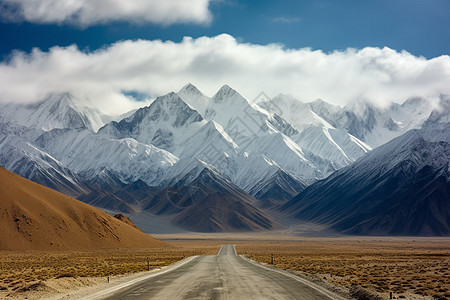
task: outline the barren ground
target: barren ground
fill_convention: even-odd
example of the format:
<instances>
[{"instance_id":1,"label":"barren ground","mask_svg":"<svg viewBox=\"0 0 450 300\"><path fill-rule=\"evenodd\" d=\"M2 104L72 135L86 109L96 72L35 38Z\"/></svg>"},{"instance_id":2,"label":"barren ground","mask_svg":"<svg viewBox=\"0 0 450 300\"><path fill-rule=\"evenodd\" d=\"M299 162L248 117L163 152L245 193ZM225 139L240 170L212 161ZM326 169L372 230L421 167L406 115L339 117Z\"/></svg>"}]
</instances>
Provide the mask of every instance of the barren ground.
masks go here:
<instances>
[{"instance_id":1,"label":"barren ground","mask_svg":"<svg viewBox=\"0 0 450 300\"><path fill-rule=\"evenodd\" d=\"M393 292L394 299L450 299L450 238L444 238L302 238L296 237L241 234L218 234L214 235L189 234L185 235L162 235L156 236L175 246L169 249L156 249L48 252L26 251L18 253L8 252L0 252L0 298L38 299L67 293L71 290L87 286L106 285L108 276L112 282L123 274L147 271L147 257L149 257L150 269L156 269L192 255L207 255L216 254L222 244L236 244L237 252L262 263L271 264L272 253L274 258L273 264L279 268L291 270L295 273L326 285L336 285L345 289L354 285L389 299L389 292Z\"/></svg>"},{"instance_id":2,"label":"barren ground","mask_svg":"<svg viewBox=\"0 0 450 300\"><path fill-rule=\"evenodd\" d=\"M107 277L112 277L123 274L147 271L147 257L149 257L149 265L151 270L166 266L189 256L198 255L209 255L218 253L220 245L207 243L200 245L194 245L188 242L186 247L178 247L159 249L131 249L87 251L44 252L40 251L10 252L0 252L0 299L7 298L40 298L38 291L47 296L60 290L64 292L68 289L67 285L73 285L76 289L84 284L91 285L101 282L107 282Z\"/></svg>"}]
</instances>

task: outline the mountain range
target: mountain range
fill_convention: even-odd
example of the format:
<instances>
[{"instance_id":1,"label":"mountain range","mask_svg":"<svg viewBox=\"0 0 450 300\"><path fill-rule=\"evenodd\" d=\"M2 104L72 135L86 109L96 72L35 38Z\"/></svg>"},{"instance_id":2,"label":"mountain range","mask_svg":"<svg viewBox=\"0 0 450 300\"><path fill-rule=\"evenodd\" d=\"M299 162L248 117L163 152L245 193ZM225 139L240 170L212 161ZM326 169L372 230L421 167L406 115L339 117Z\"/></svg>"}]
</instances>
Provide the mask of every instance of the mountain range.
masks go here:
<instances>
[{"instance_id":1,"label":"mountain range","mask_svg":"<svg viewBox=\"0 0 450 300\"><path fill-rule=\"evenodd\" d=\"M284 205L282 210L299 219L321 224L326 224L341 232L364 235L368 234L411 235L433 236L450 234L450 123L433 124L425 128L412 130L397 138L377 148L354 163L334 173L327 178L308 187Z\"/></svg>"},{"instance_id":2,"label":"mountain range","mask_svg":"<svg viewBox=\"0 0 450 300\"><path fill-rule=\"evenodd\" d=\"M410 198L399 198L396 189L382 189L367 199L357 192L340 194L338 189L357 191L363 182L347 180L348 186L332 179L345 176L364 181L366 189L383 184L395 184L395 178L405 177L404 182L429 181L432 191L436 184L448 189L448 176L437 172L449 164L448 151L429 153L443 157L438 163L422 168L440 176L428 178L414 168L399 175L393 171L383 175L385 180L381 183L377 172L368 168L365 162L370 159L376 162L409 161L412 151L396 157L396 147L412 147L425 154L438 143L447 143L450 105L450 97L444 95L431 99L414 98L382 109L360 100L341 108L321 100L305 103L284 94L256 103L248 100L226 84L213 97L208 97L190 83L177 92L158 97L149 105L120 116L109 116L69 93L52 95L39 104L31 105L8 104L0 108L0 165L17 174L88 203L111 211L132 214L147 212L156 216L168 216L172 225L191 231L234 231L275 229L281 226L274 216L284 215L295 220L306 220L328 225L334 230L359 234L448 234L446 227L440 223L441 230L407 227L394 231L394 225L382 226L376 222L375 211L381 215L386 211L374 206L373 213L358 214L363 219L346 221L356 210L355 205L369 207L366 202L378 201L383 191L396 196L390 200L408 203ZM350 212L332 210L333 205L322 199L334 199L333 204L345 206ZM436 140L424 139L421 143L409 136L413 133L419 136L434 135ZM401 195L416 185L410 183L404 184ZM438 192L438 199L445 199L445 193ZM364 223L369 216L373 222ZM329 195L341 195L335 199ZM426 194L422 200L428 202ZM438 215L430 213L431 218Z\"/></svg>"}]
</instances>

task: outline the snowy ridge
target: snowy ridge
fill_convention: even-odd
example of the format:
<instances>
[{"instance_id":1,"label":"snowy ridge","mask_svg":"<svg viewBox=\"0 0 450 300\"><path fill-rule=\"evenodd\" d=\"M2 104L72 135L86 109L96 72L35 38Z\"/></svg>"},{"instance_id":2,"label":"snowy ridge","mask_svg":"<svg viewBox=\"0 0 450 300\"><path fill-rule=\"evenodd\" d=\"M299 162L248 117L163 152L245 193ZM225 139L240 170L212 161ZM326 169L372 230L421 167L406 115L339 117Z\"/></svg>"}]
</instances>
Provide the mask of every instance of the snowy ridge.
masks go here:
<instances>
[{"instance_id":1,"label":"snowy ridge","mask_svg":"<svg viewBox=\"0 0 450 300\"><path fill-rule=\"evenodd\" d=\"M200 159L211 164L215 161L225 159L229 157L237 152L238 146L225 131L222 126L213 121L208 121L184 143L184 148L180 154L180 158L187 157Z\"/></svg>"},{"instance_id":2,"label":"snowy ridge","mask_svg":"<svg viewBox=\"0 0 450 300\"><path fill-rule=\"evenodd\" d=\"M227 132L235 139L244 138L250 136L281 132L288 133L293 131L291 125L277 118L272 114L255 104L251 103L236 91L227 85L225 85L209 100L203 117L208 120L213 120L222 125Z\"/></svg>"},{"instance_id":3,"label":"snowy ridge","mask_svg":"<svg viewBox=\"0 0 450 300\"><path fill-rule=\"evenodd\" d=\"M28 127L13 122L3 121L5 122L0 121L0 135L14 135L19 137L26 141L31 142L33 141L42 134L44 133L44 131L39 129L36 129Z\"/></svg>"},{"instance_id":4,"label":"snowy ridge","mask_svg":"<svg viewBox=\"0 0 450 300\"><path fill-rule=\"evenodd\" d=\"M80 100L70 93L53 94L44 101L36 105L7 105L1 109L3 117L9 121L32 128L47 131L57 128L86 128L92 131L96 131L107 122L111 121L113 117L106 116L101 111L96 108L85 106Z\"/></svg>"},{"instance_id":5,"label":"snowy ridge","mask_svg":"<svg viewBox=\"0 0 450 300\"><path fill-rule=\"evenodd\" d=\"M99 130L100 133L108 135L112 138L123 138L130 137L142 143L150 145L150 144L178 155L183 151L183 145L188 138L206 123L206 122L199 113L191 108L175 93L172 93L158 98L148 106L140 109L130 116L117 123L116 122L110 123Z\"/></svg>"},{"instance_id":6,"label":"snowy ridge","mask_svg":"<svg viewBox=\"0 0 450 300\"><path fill-rule=\"evenodd\" d=\"M110 139L86 130L78 129L67 129L63 130L54 130L44 134L35 142L54 156L60 159L67 167L75 172L84 174L88 179L94 177L106 169L114 173L124 182L132 182L140 179L150 185L155 185L159 184L167 169L171 167L178 161L177 157L166 151L151 145L142 144L131 138L119 139Z\"/></svg>"},{"instance_id":7,"label":"snowy ridge","mask_svg":"<svg viewBox=\"0 0 450 300\"><path fill-rule=\"evenodd\" d=\"M202 172L210 172L248 193L264 198L264 205L280 204L304 188L364 159L371 156L372 147L398 136L414 128L436 128L428 131L426 139L442 142L447 137L450 107L449 96L442 95L435 99L414 99L382 109L360 100L341 108L319 100L306 104L284 94L265 102L253 103L226 84L212 96L208 97L191 84L187 84L177 93L171 93L159 97L149 105L127 114L121 121L108 121L114 119L93 108L86 107L81 101L71 94L53 95L43 102L33 106L9 105L2 107L0 115L0 128L3 152L2 165L18 170L26 170L29 163L32 170L53 170L43 173L62 187L61 179L78 185L80 176L96 187L117 189L140 180L153 187L187 186L197 179ZM382 159L395 165L395 159L390 159L389 154L402 154L395 152L387 152ZM17 151L22 156L6 155L6 151ZM409 150L397 144L398 150ZM23 158L24 163L19 167L18 161ZM364 170L355 170L355 174Z\"/></svg>"},{"instance_id":8,"label":"snowy ridge","mask_svg":"<svg viewBox=\"0 0 450 300\"><path fill-rule=\"evenodd\" d=\"M443 122L445 122L445 116L449 115L448 103L450 98L446 95L440 95L439 97L433 98L413 98L409 99L402 104L393 103L388 108L382 109L362 100L355 101L340 109L322 104L320 106L311 104L311 108L336 128L344 130L374 148L379 146L395 138L412 129L418 129L428 122L430 118L440 116L444 117Z\"/></svg>"},{"instance_id":9,"label":"snowy ridge","mask_svg":"<svg viewBox=\"0 0 450 300\"><path fill-rule=\"evenodd\" d=\"M202 116L205 116L206 109L211 99L205 95L193 85L189 83L183 87L177 94L177 95L193 109L198 111Z\"/></svg>"},{"instance_id":10,"label":"snowy ridge","mask_svg":"<svg viewBox=\"0 0 450 300\"><path fill-rule=\"evenodd\" d=\"M249 148L253 150L254 152L262 154L267 157L276 162L280 167L306 182L310 183L314 182L317 178L321 178L321 171L317 169L317 167L306 158L304 153L300 146L293 141L293 140L281 133L275 133L258 137L250 144Z\"/></svg>"},{"instance_id":11,"label":"snowy ridge","mask_svg":"<svg viewBox=\"0 0 450 300\"><path fill-rule=\"evenodd\" d=\"M233 177L233 182L244 190L248 192L253 190L256 194L255 187L261 182L265 182L269 181L272 177L281 167L277 163L261 154L259 154L252 152L249 153L245 152L238 156L234 161L233 167L230 171Z\"/></svg>"},{"instance_id":12,"label":"snowy ridge","mask_svg":"<svg viewBox=\"0 0 450 300\"><path fill-rule=\"evenodd\" d=\"M392 169L396 166L404 161L408 161L415 169L421 169L426 165L438 169L444 167L450 171L450 134L450 124L446 123L433 126L420 130L411 130L383 146L379 148L368 156L363 158L359 163L361 167L370 169L377 168L379 171L378 175L382 175L388 170ZM446 175L450 176L450 173Z\"/></svg>"},{"instance_id":13,"label":"snowy ridge","mask_svg":"<svg viewBox=\"0 0 450 300\"><path fill-rule=\"evenodd\" d=\"M308 187L296 197L284 205L283 210L300 219L326 224L337 230L357 234L394 235L448 235L450 231L449 215L450 207L448 200L450 189L450 123L441 123L426 128L411 130L399 137L377 148L351 165L337 171L327 178Z\"/></svg>"},{"instance_id":14,"label":"snowy ridge","mask_svg":"<svg viewBox=\"0 0 450 300\"><path fill-rule=\"evenodd\" d=\"M288 95L280 94L269 101L258 103L259 106L265 109L274 113L280 114L285 119L296 129L300 132L312 125L321 125L328 128L332 127L329 123L322 118L312 110L310 109L309 105L302 102Z\"/></svg>"},{"instance_id":15,"label":"snowy ridge","mask_svg":"<svg viewBox=\"0 0 450 300\"><path fill-rule=\"evenodd\" d=\"M345 131L335 128L327 121L316 113L312 108L316 108L319 112L324 112L328 116L339 111L337 107L331 106L320 100L310 103L304 103L289 96L280 94L280 95L267 102L263 102L258 105L275 110L279 113L300 132L291 137L294 143L299 147L304 150L303 156L313 164L317 170L316 178L324 178L334 171L350 164L371 150L371 147ZM291 172L298 177L299 173ZM284 169L291 171L289 168Z\"/></svg>"},{"instance_id":16,"label":"snowy ridge","mask_svg":"<svg viewBox=\"0 0 450 300\"><path fill-rule=\"evenodd\" d=\"M23 140L19 137L14 135L0 135L0 165L9 170L21 176L37 182L51 188L59 190L71 196L75 196L88 192L88 190L77 176L59 161L37 147Z\"/></svg>"}]
</instances>

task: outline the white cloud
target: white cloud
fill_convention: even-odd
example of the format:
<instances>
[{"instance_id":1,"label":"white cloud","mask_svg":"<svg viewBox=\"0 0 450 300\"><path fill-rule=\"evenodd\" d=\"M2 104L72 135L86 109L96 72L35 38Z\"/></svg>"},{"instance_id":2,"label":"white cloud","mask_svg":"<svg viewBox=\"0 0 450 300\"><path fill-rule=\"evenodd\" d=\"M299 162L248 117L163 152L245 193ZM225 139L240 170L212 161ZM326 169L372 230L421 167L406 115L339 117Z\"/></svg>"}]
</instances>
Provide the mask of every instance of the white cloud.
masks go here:
<instances>
[{"instance_id":1,"label":"white cloud","mask_svg":"<svg viewBox=\"0 0 450 300\"><path fill-rule=\"evenodd\" d=\"M388 48L366 48L359 50L351 49L329 53L307 49L286 49L279 45L258 45L238 42L231 36L225 34L214 37L186 38L181 43L143 40L119 42L94 52L84 52L75 47L53 47L47 53L35 48L31 53L14 52L9 60L0 63L0 102L30 102L42 99L51 92L71 91L89 97L109 112L122 112L131 105L122 93L124 91L148 94L153 97L178 90L189 81L209 95L213 95L225 82L251 100L264 90L270 97L280 93L290 94L303 101L310 101L321 98L329 102L342 105L354 99L365 98L382 105L394 101L400 102L412 96L434 96L440 93L450 93L450 56L443 56L427 60L405 52L397 52Z\"/></svg>"},{"instance_id":2,"label":"white cloud","mask_svg":"<svg viewBox=\"0 0 450 300\"><path fill-rule=\"evenodd\" d=\"M2 0L0 4L0 16L7 20L15 22L25 21L34 23L57 24L70 24L83 27L95 24L101 24L113 21L125 21L133 23L147 23L147 22L165 25L190 22L199 23L208 23L211 18L210 12L208 8L210 0L123 0Z\"/></svg>"}]
</instances>

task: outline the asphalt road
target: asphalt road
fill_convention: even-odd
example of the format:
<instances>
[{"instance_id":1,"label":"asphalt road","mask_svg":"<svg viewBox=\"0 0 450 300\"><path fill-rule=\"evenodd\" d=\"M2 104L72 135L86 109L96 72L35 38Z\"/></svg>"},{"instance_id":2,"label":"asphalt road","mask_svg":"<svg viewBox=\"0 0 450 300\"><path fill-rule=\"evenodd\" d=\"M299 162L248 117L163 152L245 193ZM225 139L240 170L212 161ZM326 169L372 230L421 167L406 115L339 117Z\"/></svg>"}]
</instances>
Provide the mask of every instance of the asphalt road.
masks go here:
<instances>
[{"instance_id":1,"label":"asphalt road","mask_svg":"<svg viewBox=\"0 0 450 300\"><path fill-rule=\"evenodd\" d=\"M101 299L236 299L344 299L303 279L289 273L255 263L237 255L233 245L224 245L216 256L201 256L195 257L179 267L169 271L131 285L107 295Z\"/></svg>"}]
</instances>

